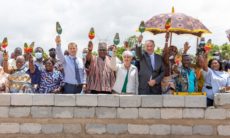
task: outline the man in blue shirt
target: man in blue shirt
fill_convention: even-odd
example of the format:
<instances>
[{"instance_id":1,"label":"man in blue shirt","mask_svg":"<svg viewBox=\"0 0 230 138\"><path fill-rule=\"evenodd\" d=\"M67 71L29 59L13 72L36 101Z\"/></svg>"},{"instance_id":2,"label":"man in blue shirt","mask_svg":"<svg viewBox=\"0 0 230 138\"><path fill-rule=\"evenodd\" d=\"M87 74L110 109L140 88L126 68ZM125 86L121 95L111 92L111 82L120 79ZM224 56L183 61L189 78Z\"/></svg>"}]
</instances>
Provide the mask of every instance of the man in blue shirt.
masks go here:
<instances>
[{"instance_id":1,"label":"man in blue shirt","mask_svg":"<svg viewBox=\"0 0 230 138\"><path fill-rule=\"evenodd\" d=\"M77 52L77 44L76 44L73 42L69 43L68 45L68 49L69 55L64 56L64 55L61 48L61 40L60 36L57 36L55 40L56 42L56 50L57 56L61 63L63 64L64 68L64 83L65 81L64 89L64 93L67 94L74 94L79 93L86 88L86 74L83 61L81 58L77 57L76 58Z\"/></svg>"}]
</instances>

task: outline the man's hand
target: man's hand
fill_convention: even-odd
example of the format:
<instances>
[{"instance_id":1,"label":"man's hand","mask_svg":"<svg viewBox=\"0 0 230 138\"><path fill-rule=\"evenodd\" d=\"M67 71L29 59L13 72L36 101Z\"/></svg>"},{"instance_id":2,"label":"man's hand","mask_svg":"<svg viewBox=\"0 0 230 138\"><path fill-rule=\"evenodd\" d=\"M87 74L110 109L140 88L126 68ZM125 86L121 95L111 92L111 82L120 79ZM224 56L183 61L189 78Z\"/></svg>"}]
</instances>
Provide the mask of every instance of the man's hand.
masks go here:
<instances>
[{"instance_id":1,"label":"man's hand","mask_svg":"<svg viewBox=\"0 0 230 138\"><path fill-rule=\"evenodd\" d=\"M185 42L184 45L184 54L188 53L187 52L190 48L191 47L188 42Z\"/></svg>"},{"instance_id":2,"label":"man's hand","mask_svg":"<svg viewBox=\"0 0 230 138\"><path fill-rule=\"evenodd\" d=\"M32 54L29 54L29 62L32 63L33 63L33 58Z\"/></svg>"},{"instance_id":3,"label":"man's hand","mask_svg":"<svg viewBox=\"0 0 230 138\"><path fill-rule=\"evenodd\" d=\"M88 46L88 51L91 52L93 51L93 45L92 41L89 41Z\"/></svg>"},{"instance_id":4,"label":"man's hand","mask_svg":"<svg viewBox=\"0 0 230 138\"><path fill-rule=\"evenodd\" d=\"M57 35L55 41L57 46L60 46L61 44L61 38L58 34L58 37Z\"/></svg>"},{"instance_id":5,"label":"man's hand","mask_svg":"<svg viewBox=\"0 0 230 138\"><path fill-rule=\"evenodd\" d=\"M149 80L148 82L149 86L153 87L156 83L156 81L154 80Z\"/></svg>"}]
</instances>

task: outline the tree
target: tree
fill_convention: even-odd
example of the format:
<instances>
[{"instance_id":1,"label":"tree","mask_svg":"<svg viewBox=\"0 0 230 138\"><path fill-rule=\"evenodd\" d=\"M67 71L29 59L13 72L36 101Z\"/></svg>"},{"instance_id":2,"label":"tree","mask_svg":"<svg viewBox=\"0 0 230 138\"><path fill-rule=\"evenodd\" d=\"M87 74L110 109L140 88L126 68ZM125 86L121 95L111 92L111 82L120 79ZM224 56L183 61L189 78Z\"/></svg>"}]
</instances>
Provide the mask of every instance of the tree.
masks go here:
<instances>
[{"instance_id":1,"label":"tree","mask_svg":"<svg viewBox=\"0 0 230 138\"><path fill-rule=\"evenodd\" d=\"M212 46L212 50L211 50L208 55L211 59L212 57L215 52L220 52L221 56L221 58L226 60L230 59L230 44L225 43L220 46L216 45L214 45Z\"/></svg>"},{"instance_id":2,"label":"tree","mask_svg":"<svg viewBox=\"0 0 230 138\"><path fill-rule=\"evenodd\" d=\"M138 39L136 35L129 37L127 41L128 41L128 46L129 44L130 48L134 47L134 46L138 41Z\"/></svg>"},{"instance_id":3,"label":"tree","mask_svg":"<svg viewBox=\"0 0 230 138\"><path fill-rule=\"evenodd\" d=\"M158 46L154 52L155 53L161 55L162 55L163 49L162 49L159 47Z\"/></svg>"},{"instance_id":4,"label":"tree","mask_svg":"<svg viewBox=\"0 0 230 138\"><path fill-rule=\"evenodd\" d=\"M117 57L121 60L122 60L122 54L125 50L125 48L123 47L117 47L116 54Z\"/></svg>"}]
</instances>

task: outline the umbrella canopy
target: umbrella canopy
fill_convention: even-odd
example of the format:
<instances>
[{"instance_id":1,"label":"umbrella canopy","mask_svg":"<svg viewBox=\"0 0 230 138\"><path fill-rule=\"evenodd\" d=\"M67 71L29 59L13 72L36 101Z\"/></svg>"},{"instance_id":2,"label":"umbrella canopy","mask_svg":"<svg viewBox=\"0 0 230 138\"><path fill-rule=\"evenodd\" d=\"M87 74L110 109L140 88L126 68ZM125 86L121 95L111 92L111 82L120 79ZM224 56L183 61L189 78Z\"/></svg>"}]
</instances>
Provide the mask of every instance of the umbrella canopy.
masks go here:
<instances>
[{"instance_id":1,"label":"umbrella canopy","mask_svg":"<svg viewBox=\"0 0 230 138\"><path fill-rule=\"evenodd\" d=\"M146 22L145 23L146 31L152 32L154 34L166 33L167 30L165 28L166 21L170 18L171 18L171 27L169 28L169 32L175 33L178 34L190 34L201 37L202 34L207 33L211 33L207 28L206 26L202 24L199 20L194 18L190 16L188 16L182 13L169 13L167 14L161 14L154 16L149 20Z\"/></svg>"}]
</instances>

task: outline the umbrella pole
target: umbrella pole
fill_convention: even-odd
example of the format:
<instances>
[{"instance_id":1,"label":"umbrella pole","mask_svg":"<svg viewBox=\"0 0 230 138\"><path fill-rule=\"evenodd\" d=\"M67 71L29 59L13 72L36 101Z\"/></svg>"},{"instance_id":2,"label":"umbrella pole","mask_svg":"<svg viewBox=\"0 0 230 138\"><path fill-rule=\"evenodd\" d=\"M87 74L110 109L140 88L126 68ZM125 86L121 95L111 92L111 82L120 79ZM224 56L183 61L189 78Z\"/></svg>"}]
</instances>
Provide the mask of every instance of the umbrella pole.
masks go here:
<instances>
[{"instance_id":1,"label":"umbrella pole","mask_svg":"<svg viewBox=\"0 0 230 138\"><path fill-rule=\"evenodd\" d=\"M170 45L168 46L171 46L172 42L172 32L170 32Z\"/></svg>"},{"instance_id":2,"label":"umbrella pole","mask_svg":"<svg viewBox=\"0 0 230 138\"><path fill-rule=\"evenodd\" d=\"M197 37L196 49L198 49L199 41L199 37Z\"/></svg>"}]
</instances>

